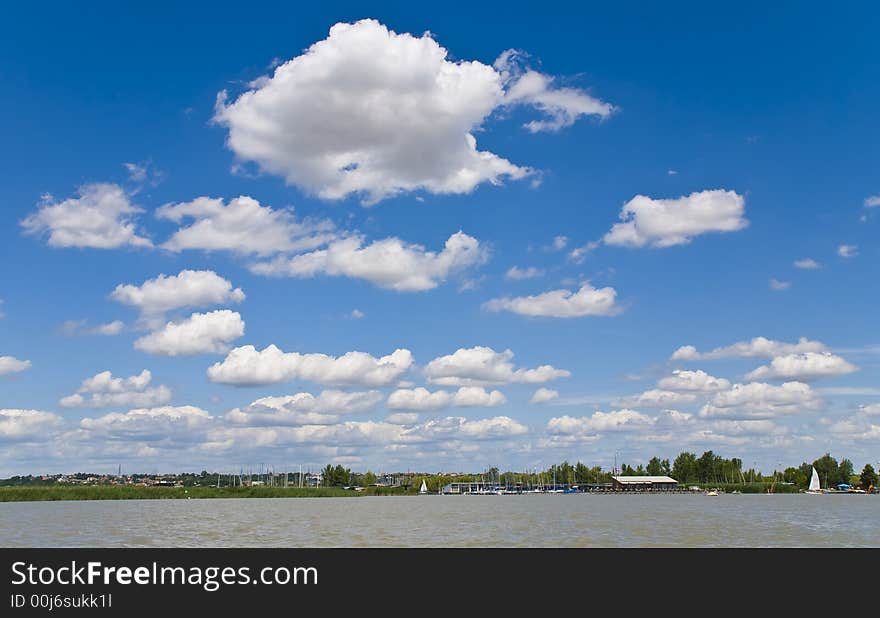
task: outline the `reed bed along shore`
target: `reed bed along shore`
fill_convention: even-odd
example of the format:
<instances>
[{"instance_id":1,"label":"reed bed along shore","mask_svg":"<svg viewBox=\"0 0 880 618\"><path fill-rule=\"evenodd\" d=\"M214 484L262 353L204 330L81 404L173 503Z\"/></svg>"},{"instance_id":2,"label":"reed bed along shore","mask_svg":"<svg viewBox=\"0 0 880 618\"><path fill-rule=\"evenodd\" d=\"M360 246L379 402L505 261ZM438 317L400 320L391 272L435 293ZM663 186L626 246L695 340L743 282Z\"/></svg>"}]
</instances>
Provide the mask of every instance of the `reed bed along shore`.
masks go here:
<instances>
[{"instance_id":1,"label":"reed bed along shore","mask_svg":"<svg viewBox=\"0 0 880 618\"><path fill-rule=\"evenodd\" d=\"M259 487L207 487L201 486L179 487L144 486L100 486L51 485L53 486L42 486L0 487L0 502L79 500L189 499L232 498L284 498L307 497L355 497L365 495L377 495L376 488L368 488L361 492L339 488Z\"/></svg>"}]
</instances>

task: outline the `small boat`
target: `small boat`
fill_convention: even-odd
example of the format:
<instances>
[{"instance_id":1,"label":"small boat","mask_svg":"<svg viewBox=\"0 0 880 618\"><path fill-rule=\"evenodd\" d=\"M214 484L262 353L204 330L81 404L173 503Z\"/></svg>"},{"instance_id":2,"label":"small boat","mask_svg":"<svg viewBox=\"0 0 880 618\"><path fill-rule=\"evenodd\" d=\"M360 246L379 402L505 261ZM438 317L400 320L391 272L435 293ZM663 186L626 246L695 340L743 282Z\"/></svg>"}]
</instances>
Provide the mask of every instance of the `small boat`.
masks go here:
<instances>
[{"instance_id":1,"label":"small boat","mask_svg":"<svg viewBox=\"0 0 880 618\"><path fill-rule=\"evenodd\" d=\"M426 494L429 492L428 491L425 480L423 479L419 490L419 494Z\"/></svg>"},{"instance_id":2,"label":"small boat","mask_svg":"<svg viewBox=\"0 0 880 618\"><path fill-rule=\"evenodd\" d=\"M818 495L826 493L821 489L818 473L813 466L811 478L808 490L804 493L815 495Z\"/></svg>"},{"instance_id":3,"label":"small boat","mask_svg":"<svg viewBox=\"0 0 880 618\"><path fill-rule=\"evenodd\" d=\"M719 494L719 492L715 489L713 489L708 491L704 494L707 496L718 496Z\"/></svg>"}]
</instances>

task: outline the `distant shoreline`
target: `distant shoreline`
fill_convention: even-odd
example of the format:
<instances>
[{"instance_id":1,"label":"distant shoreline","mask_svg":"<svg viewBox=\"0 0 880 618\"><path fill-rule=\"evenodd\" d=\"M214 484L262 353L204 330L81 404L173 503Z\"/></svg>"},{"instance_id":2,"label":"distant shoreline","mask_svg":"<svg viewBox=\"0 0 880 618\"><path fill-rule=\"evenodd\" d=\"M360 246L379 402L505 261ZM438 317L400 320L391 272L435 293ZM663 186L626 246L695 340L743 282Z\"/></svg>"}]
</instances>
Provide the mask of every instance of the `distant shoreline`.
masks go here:
<instances>
[{"instance_id":1,"label":"distant shoreline","mask_svg":"<svg viewBox=\"0 0 880 618\"><path fill-rule=\"evenodd\" d=\"M84 485L52 485L48 486L12 486L0 487L0 502L69 501L108 500L214 499L223 498L301 498L387 496L419 496L417 488L400 486L394 487L372 486L357 490L338 487L319 487L315 488L251 486L239 487L179 486ZM700 495L699 491L680 491L674 492L635 492L629 491L579 492L586 495L634 495L653 494ZM739 493L764 494L764 491L740 491L741 486L721 488L721 492L731 494L735 491ZM779 491L775 493L799 493L789 488Z\"/></svg>"},{"instance_id":2,"label":"distant shoreline","mask_svg":"<svg viewBox=\"0 0 880 618\"><path fill-rule=\"evenodd\" d=\"M262 498L346 497L358 497L364 495L401 495L405 492L385 492L383 488L368 488L361 492L339 488L259 487L235 487L175 486L171 487L149 486L75 486L54 486L32 486L0 487L0 503L9 502L56 501L173 499Z\"/></svg>"}]
</instances>

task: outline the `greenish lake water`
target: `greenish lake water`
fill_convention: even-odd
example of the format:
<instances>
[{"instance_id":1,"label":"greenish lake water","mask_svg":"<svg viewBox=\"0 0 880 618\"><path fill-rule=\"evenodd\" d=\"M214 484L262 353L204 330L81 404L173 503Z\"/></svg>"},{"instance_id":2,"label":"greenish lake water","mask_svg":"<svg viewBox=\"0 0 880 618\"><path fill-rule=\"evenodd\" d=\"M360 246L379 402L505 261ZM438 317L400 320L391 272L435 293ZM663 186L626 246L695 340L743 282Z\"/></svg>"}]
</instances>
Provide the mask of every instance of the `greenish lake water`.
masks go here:
<instances>
[{"instance_id":1,"label":"greenish lake water","mask_svg":"<svg viewBox=\"0 0 880 618\"><path fill-rule=\"evenodd\" d=\"M88 501L0 503L0 547L543 547L880 547L880 496L747 495L544 495L249 499Z\"/></svg>"}]
</instances>

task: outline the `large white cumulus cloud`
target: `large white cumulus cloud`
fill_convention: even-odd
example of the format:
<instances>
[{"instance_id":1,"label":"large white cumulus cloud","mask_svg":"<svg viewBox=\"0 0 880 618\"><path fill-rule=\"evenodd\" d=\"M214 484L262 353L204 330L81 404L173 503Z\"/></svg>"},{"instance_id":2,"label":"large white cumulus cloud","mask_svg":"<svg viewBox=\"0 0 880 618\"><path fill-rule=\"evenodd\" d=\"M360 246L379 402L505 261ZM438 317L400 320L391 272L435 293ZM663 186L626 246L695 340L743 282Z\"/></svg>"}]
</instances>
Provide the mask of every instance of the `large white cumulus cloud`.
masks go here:
<instances>
[{"instance_id":1,"label":"large white cumulus cloud","mask_svg":"<svg viewBox=\"0 0 880 618\"><path fill-rule=\"evenodd\" d=\"M517 179L530 175L531 169L517 165L493 153L478 150L474 133L494 110L509 105L529 105L543 113L547 120L526 126L532 131L560 129L586 114L605 118L613 108L574 88L554 89L552 78L533 71L514 70L509 51L499 59L497 68L475 61L450 62L446 51L427 33L419 37L395 33L373 19L335 24L326 38L275 69L274 74L255 81L249 90L230 103L225 91L218 96L215 121L229 129L227 144L240 160L256 162L260 168L325 199L338 199L354 193L364 196L366 202L375 202L398 193L422 189L439 194L466 193L485 182L496 184L506 178Z\"/></svg>"}]
</instances>

